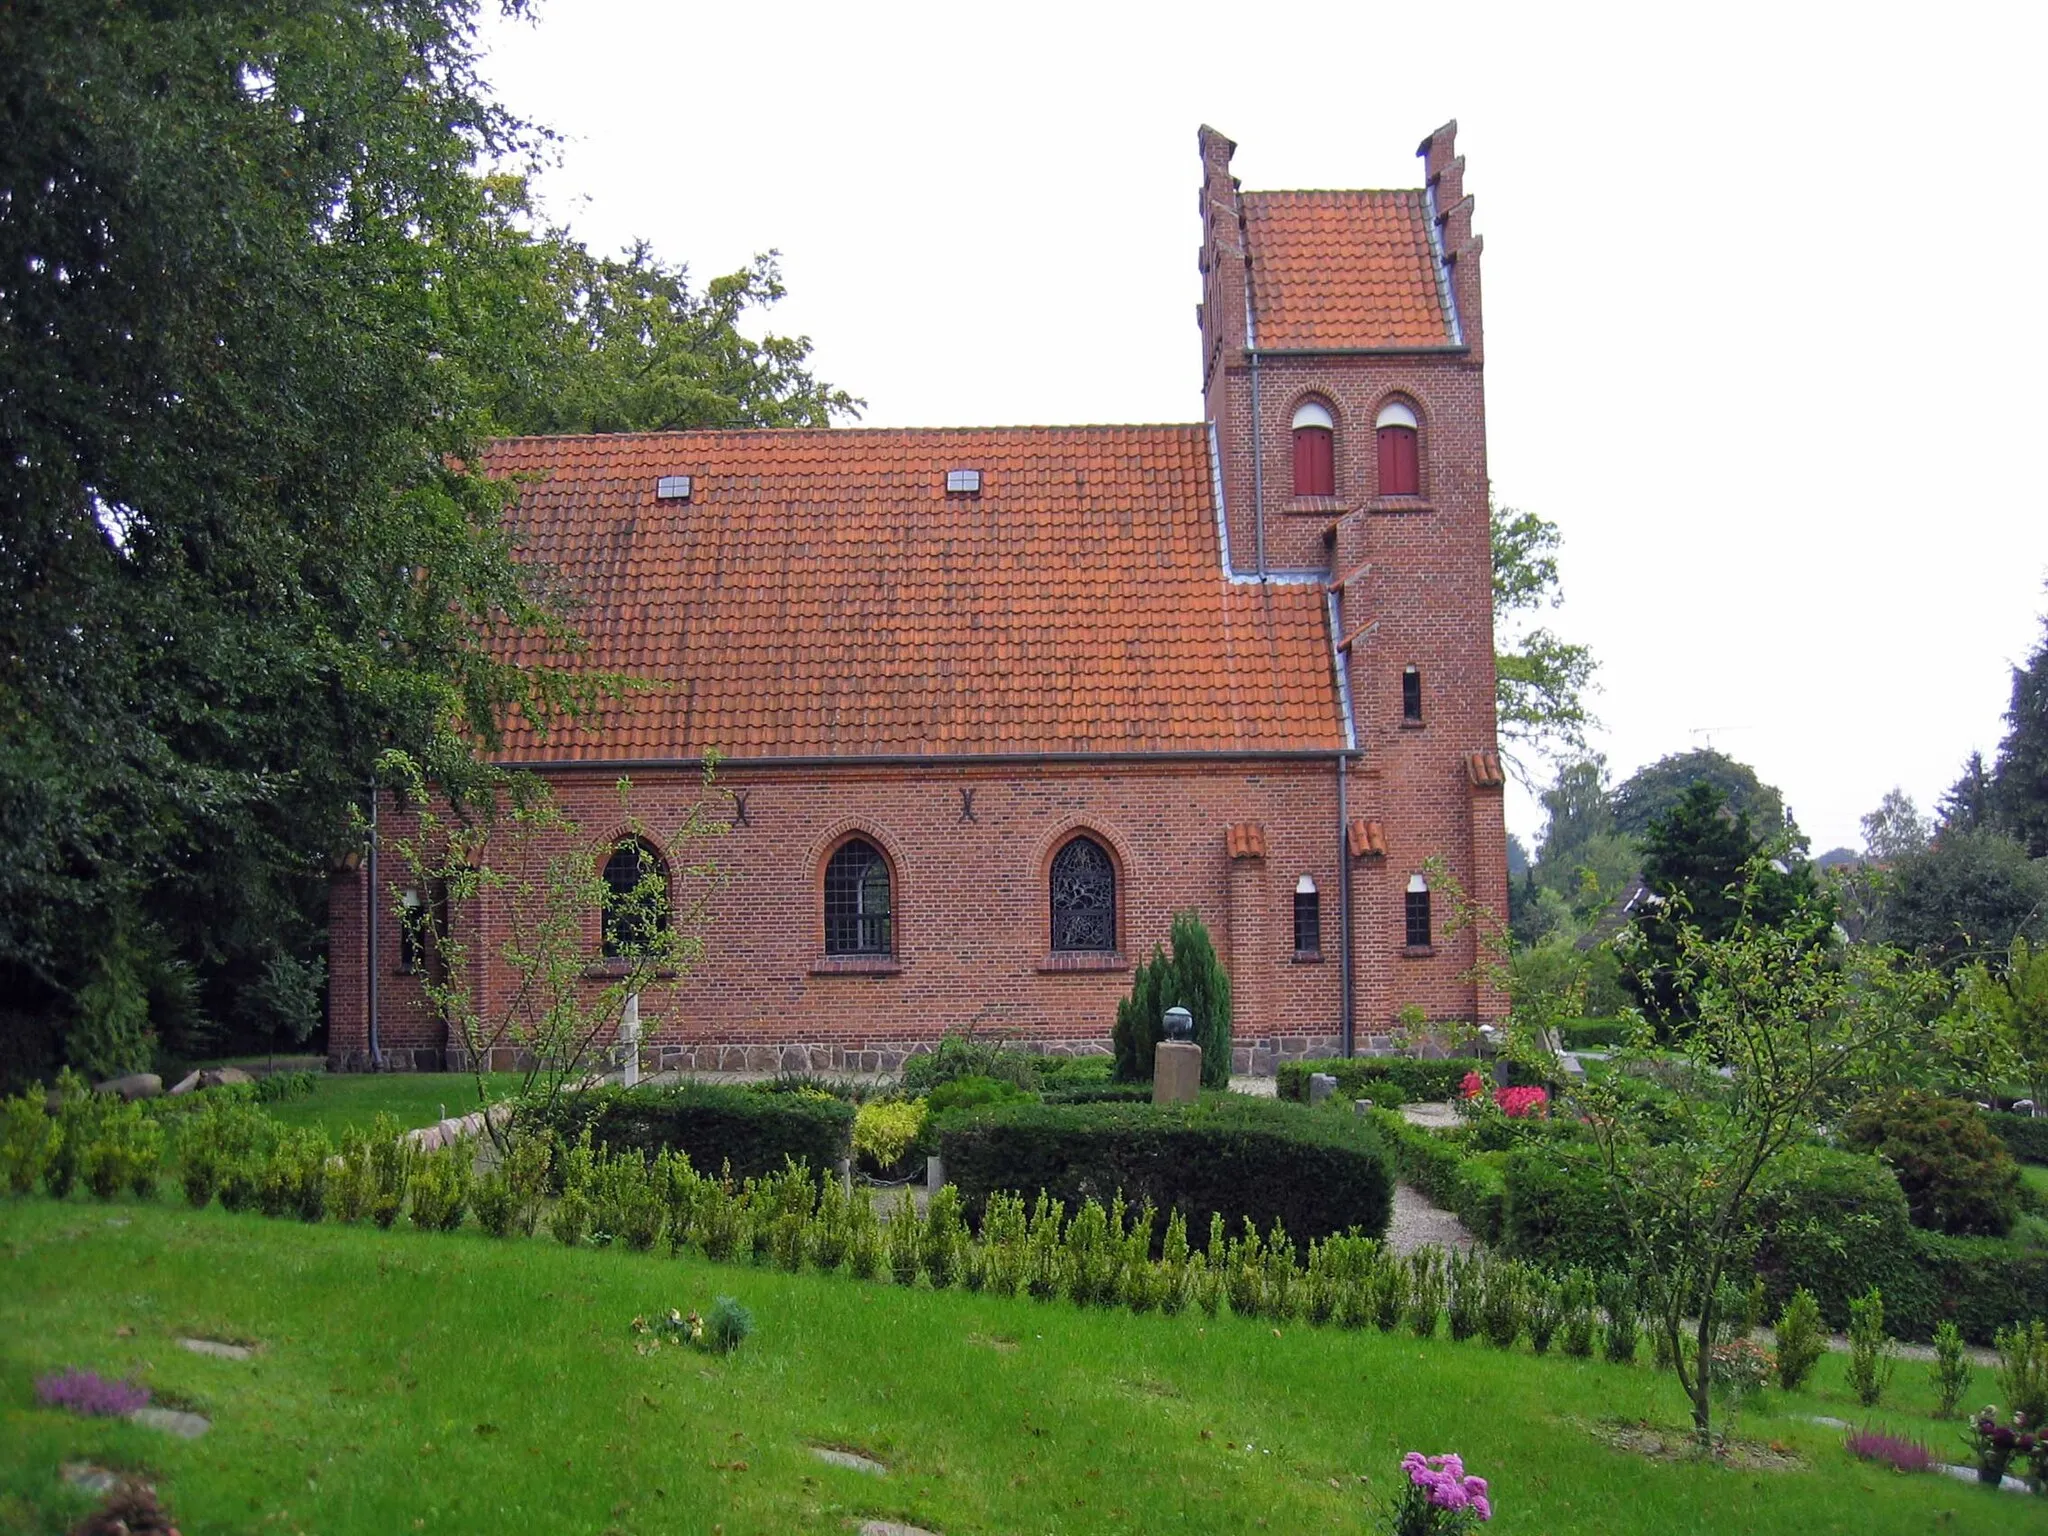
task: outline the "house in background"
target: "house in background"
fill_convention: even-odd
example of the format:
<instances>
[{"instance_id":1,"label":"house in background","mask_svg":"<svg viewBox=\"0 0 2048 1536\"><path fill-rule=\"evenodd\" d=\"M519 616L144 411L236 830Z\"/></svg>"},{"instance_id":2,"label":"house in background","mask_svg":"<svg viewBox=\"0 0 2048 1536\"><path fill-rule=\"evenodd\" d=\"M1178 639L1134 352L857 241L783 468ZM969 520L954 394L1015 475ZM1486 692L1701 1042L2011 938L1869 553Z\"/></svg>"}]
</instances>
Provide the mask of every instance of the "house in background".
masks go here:
<instances>
[{"instance_id":1,"label":"house in background","mask_svg":"<svg viewBox=\"0 0 2048 1536\"><path fill-rule=\"evenodd\" d=\"M1474 934L1453 926L1438 869L1504 916L1507 850L1496 737L1478 241L1451 124L1422 142L1423 186L1399 191L1243 192L1229 173L1234 144L1201 130L1201 422L1175 426L718 432L517 439L495 445L491 470L530 478L515 512L526 548L574 588L590 665L648 680L581 730L510 737L505 758L540 775L598 847L620 840L619 778L649 834L611 860L621 880L689 858L665 840L705 800L731 828L710 851L726 869L699 966L642 1019L647 1053L663 1067L887 1069L946 1031L974 1027L1063 1053L1103 1049L1132 972L1183 908L1201 913L1232 976L1239 1070L1301 1055L1386 1049L1411 1004L1435 1021L1497 1020L1505 1000L1474 978ZM371 923L378 923L377 1040L385 1066L439 1066L454 1048L412 978L388 862L380 901L359 868L332 887L330 1053L337 1069L369 1064ZM482 962L473 980L488 1010L512 984L503 968ZM503 914L452 912L489 948ZM590 912L589 951L601 973L602 913ZM723 758L707 798L701 759Z\"/></svg>"}]
</instances>

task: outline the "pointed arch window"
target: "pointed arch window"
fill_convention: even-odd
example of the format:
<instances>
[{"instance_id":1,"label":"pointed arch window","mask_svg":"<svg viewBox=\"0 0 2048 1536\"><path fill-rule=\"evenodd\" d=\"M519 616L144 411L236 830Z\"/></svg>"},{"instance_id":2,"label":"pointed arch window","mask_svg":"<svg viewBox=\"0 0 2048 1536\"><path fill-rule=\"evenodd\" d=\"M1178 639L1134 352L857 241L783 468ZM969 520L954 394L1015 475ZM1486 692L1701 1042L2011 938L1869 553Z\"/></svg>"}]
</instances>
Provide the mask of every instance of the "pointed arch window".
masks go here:
<instances>
[{"instance_id":1,"label":"pointed arch window","mask_svg":"<svg viewBox=\"0 0 2048 1536\"><path fill-rule=\"evenodd\" d=\"M1053 857L1050 875L1051 945L1054 951L1113 952L1116 948L1116 877L1114 863L1102 845L1086 834L1070 838Z\"/></svg>"},{"instance_id":2,"label":"pointed arch window","mask_svg":"<svg viewBox=\"0 0 2048 1536\"><path fill-rule=\"evenodd\" d=\"M670 913L667 866L658 851L641 838L630 838L615 844L602 871L606 888L602 914L602 954L607 958L625 958L645 954L652 947L655 937L668 929Z\"/></svg>"},{"instance_id":3,"label":"pointed arch window","mask_svg":"<svg viewBox=\"0 0 2048 1536\"><path fill-rule=\"evenodd\" d=\"M1389 401L1380 411L1376 420L1378 467L1378 494L1383 497L1420 495L1418 422L1414 409L1402 401Z\"/></svg>"},{"instance_id":4,"label":"pointed arch window","mask_svg":"<svg viewBox=\"0 0 2048 1536\"><path fill-rule=\"evenodd\" d=\"M824 946L827 956L887 956L893 954L893 921L891 875L887 862L875 845L856 837L839 846L827 863L824 881Z\"/></svg>"},{"instance_id":5,"label":"pointed arch window","mask_svg":"<svg viewBox=\"0 0 2048 1536\"><path fill-rule=\"evenodd\" d=\"M1327 406L1308 400L1295 411L1292 421L1294 456L1294 496L1334 496L1334 419Z\"/></svg>"},{"instance_id":6,"label":"pointed arch window","mask_svg":"<svg viewBox=\"0 0 2048 1536\"><path fill-rule=\"evenodd\" d=\"M1305 874L1298 879L1294 897L1294 949L1298 957L1319 955L1321 950L1321 933L1319 892L1312 877Z\"/></svg>"}]
</instances>

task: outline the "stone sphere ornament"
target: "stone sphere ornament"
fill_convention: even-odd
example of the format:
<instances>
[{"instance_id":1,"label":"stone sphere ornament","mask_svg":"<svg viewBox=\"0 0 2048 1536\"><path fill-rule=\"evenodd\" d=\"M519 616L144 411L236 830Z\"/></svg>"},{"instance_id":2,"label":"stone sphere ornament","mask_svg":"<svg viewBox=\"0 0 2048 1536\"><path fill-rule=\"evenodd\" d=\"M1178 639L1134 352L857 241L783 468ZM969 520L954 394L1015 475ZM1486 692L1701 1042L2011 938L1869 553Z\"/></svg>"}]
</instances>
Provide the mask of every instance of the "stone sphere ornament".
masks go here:
<instances>
[{"instance_id":1,"label":"stone sphere ornament","mask_svg":"<svg viewBox=\"0 0 2048 1536\"><path fill-rule=\"evenodd\" d=\"M1165 1038L1172 1041L1188 1041L1192 1038L1193 1020L1190 1011L1183 1007L1176 1006L1165 1011L1163 1018Z\"/></svg>"}]
</instances>

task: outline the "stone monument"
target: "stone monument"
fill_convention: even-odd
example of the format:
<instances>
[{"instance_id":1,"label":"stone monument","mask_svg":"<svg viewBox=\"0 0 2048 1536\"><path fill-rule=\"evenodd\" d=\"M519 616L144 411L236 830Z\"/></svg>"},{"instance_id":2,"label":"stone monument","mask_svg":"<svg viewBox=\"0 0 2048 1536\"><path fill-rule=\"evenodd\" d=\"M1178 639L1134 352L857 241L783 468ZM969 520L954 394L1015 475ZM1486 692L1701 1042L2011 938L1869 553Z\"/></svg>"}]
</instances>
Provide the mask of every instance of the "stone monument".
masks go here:
<instances>
[{"instance_id":1,"label":"stone monument","mask_svg":"<svg viewBox=\"0 0 2048 1536\"><path fill-rule=\"evenodd\" d=\"M1191 1012L1181 1006L1166 1010L1163 1020L1167 1038L1158 1043L1155 1053L1154 1104L1193 1102L1198 1096L1201 1080L1202 1050L1191 1038L1193 1023Z\"/></svg>"}]
</instances>

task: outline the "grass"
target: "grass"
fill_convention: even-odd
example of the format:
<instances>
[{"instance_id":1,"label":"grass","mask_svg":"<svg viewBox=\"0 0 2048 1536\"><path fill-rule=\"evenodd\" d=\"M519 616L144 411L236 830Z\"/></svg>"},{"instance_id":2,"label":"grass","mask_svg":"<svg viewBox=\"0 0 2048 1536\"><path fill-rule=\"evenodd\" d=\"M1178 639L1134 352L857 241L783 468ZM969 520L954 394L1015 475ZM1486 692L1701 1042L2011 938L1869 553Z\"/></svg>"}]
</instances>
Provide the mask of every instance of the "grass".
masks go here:
<instances>
[{"instance_id":1,"label":"grass","mask_svg":"<svg viewBox=\"0 0 2048 1536\"><path fill-rule=\"evenodd\" d=\"M474 1077L465 1073L376 1073L326 1074L316 1073L312 1095L269 1102L263 1107L279 1121L292 1126L320 1126L333 1138L352 1124L368 1127L379 1112L391 1112L405 1128L431 1124L444 1116L460 1116L480 1107ZM524 1079L517 1073L489 1074L492 1094L501 1097L516 1090Z\"/></svg>"},{"instance_id":2,"label":"grass","mask_svg":"<svg viewBox=\"0 0 2048 1536\"><path fill-rule=\"evenodd\" d=\"M1812 1393L1770 1394L1741 1430L1799 1453L1798 1469L1753 1472L1610 1449L1586 1427L1608 1420L1682 1425L1677 1389L1655 1372L1432 1341L1191 1315L1171 1319L923 1290L534 1241L288 1223L170 1204L0 1201L0 1532L59 1529L87 1503L58 1482L58 1464L79 1457L147 1472L189 1532L841 1532L852 1518L894 1517L945 1533L1361 1530L1404 1450L1457 1450L1496 1487L1498 1533L2006 1531L2037 1519L2038 1504L1942 1478L1905 1476L1849 1458L1840 1435L1797 1416L1823 1412L1957 1448L1952 1428L1931 1423L1925 1368L1902 1364L1887 1412L1856 1409L1830 1356ZM194 1443L33 1407L33 1377L68 1365L138 1376L216 1423ZM731 1295L753 1310L756 1335L731 1358L671 1347L637 1355L629 1320ZM196 1356L175 1346L183 1334L259 1342L247 1363ZM854 1448L893 1467L884 1480L820 1463L810 1446Z\"/></svg>"}]
</instances>

